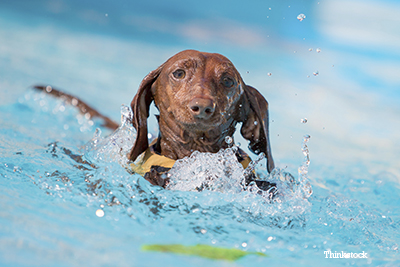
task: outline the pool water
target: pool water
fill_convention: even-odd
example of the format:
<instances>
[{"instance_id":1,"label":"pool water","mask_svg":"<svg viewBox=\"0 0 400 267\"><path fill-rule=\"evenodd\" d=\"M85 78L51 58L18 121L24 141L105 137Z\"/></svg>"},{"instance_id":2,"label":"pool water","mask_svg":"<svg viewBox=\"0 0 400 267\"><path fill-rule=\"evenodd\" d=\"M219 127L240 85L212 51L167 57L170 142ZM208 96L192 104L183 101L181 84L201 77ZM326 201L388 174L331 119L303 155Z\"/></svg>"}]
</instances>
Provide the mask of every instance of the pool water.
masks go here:
<instances>
[{"instance_id":1,"label":"pool water","mask_svg":"<svg viewBox=\"0 0 400 267\"><path fill-rule=\"evenodd\" d=\"M332 41L310 24L327 23L331 16L325 10L336 10L336 15L346 15L332 1L298 4L265 2L259 7L247 7L255 16L239 15L240 3L235 1L229 6L218 4L211 15L179 5L177 13L161 3L155 8L132 2L116 3L67 1L0 3L0 152L0 266L203 266L376 266L399 266L400 229L399 110L400 97L397 88L396 72L381 72L380 78L372 79L371 62L385 62L396 71L398 55L394 50L352 46L354 41ZM153 186L137 174L130 174L126 153L134 141L136 133L126 120L130 115L129 104L141 79L174 53L187 48L220 52L233 60L246 82L258 88L270 103L270 130L272 150L278 168L269 176L262 158L255 166L258 176L277 184L277 195L273 197L251 185L245 190L240 185L245 171L233 158L234 147L215 154L198 153L178 162L170 172L172 182L168 190ZM268 258L252 254L233 262L169 253L143 251L142 246L153 244L207 245L266 253ZM122 122L120 128L113 132L101 126L101 121L85 116L61 100L28 88L35 83L52 84L83 99L106 115ZM243 26L245 30L237 33L253 38L251 42L213 32L213 23L219 23L226 33L230 25ZM331 253L366 253L367 258L328 258ZM176 40L177 33L150 22L160 22L179 30L186 37ZM157 125L152 115L149 126L150 138L157 135ZM378 16L383 8L397 10L397 6L389 1L375 9ZM247 143L236 133L236 145L247 151ZM192 34L179 26L182 20L195 29ZM267 36L271 39L258 39L254 36L260 32ZM367 12L372 3L359 5ZM296 17L303 12L306 17L300 22ZM146 28L139 26L138 21L146 21ZM384 49L386 44L373 43ZM366 60L356 64L355 58Z\"/></svg>"},{"instance_id":2,"label":"pool water","mask_svg":"<svg viewBox=\"0 0 400 267\"><path fill-rule=\"evenodd\" d=\"M177 182L168 190L152 186L139 175L131 175L127 170L126 154L135 137L135 130L124 122L126 114L122 113L122 125L115 133L104 133L95 130L99 123L86 118L60 100L30 89L18 102L0 107L2 128L1 133L3 155L1 168L2 236L1 242L2 262L12 265L96 265L151 266L163 263L170 266L188 264L193 266L203 264L211 260L178 255L156 254L141 251L141 246L147 244L205 244L267 253L268 258L248 256L238 261L239 265L292 264L307 266L315 262L335 265L355 263L369 264L396 261L398 256L399 195L392 192L398 188L397 181L386 172L373 177L362 171L340 176L327 170L314 171L314 176L321 176L311 188L308 182L307 142L299 143L298 153L306 152L304 162L299 162L299 173L294 173L297 187L288 189L290 182L278 188L282 193L272 201L266 196L250 190L239 190L232 181L239 183L241 167L227 151L218 156L229 162L220 167L215 159L205 153L203 159L198 155L197 163L181 161L171 172L173 176L183 173L181 178L183 185ZM219 179L225 179L224 187L219 185L220 180L216 180L208 190L198 191L193 183L185 181L184 176L190 181L203 178L197 171L198 166L208 166L209 173L216 173ZM337 260L328 262L323 253L329 250L359 253L365 251L370 255L368 259ZM236 164L240 166L231 167L229 174L225 176L216 170ZM257 168L260 175L268 176L261 162ZM279 180L282 174L274 174L269 181ZM228 263L208 262L217 266ZM18 257L21 253L27 257Z\"/></svg>"}]
</instances>

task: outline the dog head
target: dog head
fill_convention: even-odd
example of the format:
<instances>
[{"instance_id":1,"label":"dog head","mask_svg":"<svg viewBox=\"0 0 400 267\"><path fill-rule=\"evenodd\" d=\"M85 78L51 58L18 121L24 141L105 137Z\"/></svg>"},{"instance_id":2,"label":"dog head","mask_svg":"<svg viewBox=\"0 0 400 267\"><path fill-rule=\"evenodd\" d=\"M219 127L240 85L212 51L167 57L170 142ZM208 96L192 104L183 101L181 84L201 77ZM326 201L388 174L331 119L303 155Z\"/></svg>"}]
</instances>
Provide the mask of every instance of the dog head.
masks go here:
<instances>
[{"instance_id":1,"label":"dog head","mask_svg":"<svg viewBox=\"0 0 400 267\"><path fill-rule=\"evenodd\" d=\"M249 148L256 154L263 152L267 155L268 170L272 171L274 164L270 147L268 128L268 104L264 97L254 88L245 84L233 64L225 57L219 54L205 53L192 50L187 50L176 54L159 67L148 74L141 83L137 93L132 101L131 105L134 115L132 123L137 130L137 138L130 154L130 159L134 160L148 148L147 125L150 105L153 100L160 113L159 120L170 125L170 129L182 129L187 132L191 132L199 134L219 129L217 138L221 141L227 135L232 134L235 129L236 123L242 122L241 135L250 142Z\"/></svg>"}]
</instances>

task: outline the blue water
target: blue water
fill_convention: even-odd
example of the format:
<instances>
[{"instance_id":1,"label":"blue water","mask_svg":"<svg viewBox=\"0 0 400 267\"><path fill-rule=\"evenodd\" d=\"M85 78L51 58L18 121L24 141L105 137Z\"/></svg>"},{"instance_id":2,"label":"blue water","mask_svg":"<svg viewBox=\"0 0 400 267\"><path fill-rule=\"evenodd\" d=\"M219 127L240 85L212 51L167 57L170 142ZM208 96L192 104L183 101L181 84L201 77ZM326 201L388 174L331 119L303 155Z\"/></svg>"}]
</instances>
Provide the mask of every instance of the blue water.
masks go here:
<instances>
[{"instance_id":1,"label":"blue water","mask_svg":"<svg viewBox=\"0 0 400 267\"><path fill-rule=\"evenodd\" d=\"M400 134L400 81L397 74L400 67L399 30L394 26L400 6L396 2L310 1L268 1L248 3L233 1L225 3L194 2L190 4L158 2L60 1L0 1L0 266L200 266L206 264L212 266L339 266L343 265L398 266L400 262L399 252L400 200L399 138ZM125 126L115 133L100 127L100 121L88 119L61 101L33 91L28 87L35 83L51 84L79 97L119 122L121 104L129 104L142 78L176 52L189 48L222 53L233 61L246 82L258 88L270 103L272 152L281 173L291 173L298 183L293 189L282 181L283 196L272 202L260 195L222 187L215 191L166 190L154 187L138 175L131 175L126 171L124 158L117 148L129 144L134 136L133 130ZM140 249L143 244L205 244L267 253L269 257L247 256L234 263L170 254L144 252ZM328 259L324 252L329 250L369 254L367 259ZM182 164L176 175L190 171L193 166ZM305 169L305 144L309 151L310 165ZM150 133L157 135L155 119L151 118ZM246 143L239 135L234 137L246 150ZM313 191L310 197L305 192L309 182ZM307 17L300 22L295 17L303 12ZM256 169L261 175L266 175L261 163ZM312 136L307 144L303 142L304 135ZM365 20L366 14L374 19Z\"/></svg>"}]
</instances>

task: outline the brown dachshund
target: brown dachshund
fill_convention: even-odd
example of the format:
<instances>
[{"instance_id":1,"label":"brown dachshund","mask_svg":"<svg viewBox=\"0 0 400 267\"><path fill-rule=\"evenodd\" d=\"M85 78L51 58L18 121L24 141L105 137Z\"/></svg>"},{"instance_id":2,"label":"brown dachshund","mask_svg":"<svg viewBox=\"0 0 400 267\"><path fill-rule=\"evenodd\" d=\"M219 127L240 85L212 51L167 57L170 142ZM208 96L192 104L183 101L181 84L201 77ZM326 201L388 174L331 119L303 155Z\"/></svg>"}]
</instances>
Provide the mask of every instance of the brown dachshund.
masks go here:
<instances>
[{"instance_id":1,"label":"brown dachshund","mask_svg":"<svg viewBox=\"0 0 400 267\"><path fill-rule=\"evenodd\" d=\"M133 124L137 130L137 139L130 153L130 159L133 161L149 148L147 124L150 104L153 100L160 113L158 117L159 129L159 137L153 147L155 152L168 158L176 160L189 156L195 151L216 153L221 149L229 146L224 139L228 136L233 136L237 123L242 122L241 133L245 139L250 141L249 148L256 154L264 152L267 158L267 168L270 173L274 167L274 163L271 152L268 128L269 124L268 113L268 103L262 95L254 88L245 84L239 73L231 62L225 57L219 54L206 53L193 50L187 50L176 54L159 67L148 74L143 80L131 104L134 115Z\"/></svg>"},{"instance_id":2,"label":"brown dachshund","mask_svg":"<svg viewBox=\"0 0 400 267\"><path fill-rule=\"evenodd\" d=\"M271 152L269 137L268 101L254 88L245 84L239 73L231 62L225 57L219 54L201 52L193 50L186 50L175 55L145 77L131 103L133 114L132 122L137 131L137 138L129 154L129 158L134 161L143 153L149 149L147 122L150 106L153 101L158 109L159 136L155 143L150 145L152 152L172 160L181 159L190 155L195 151L215 153L230 146L224 139L234 134L237 123L242 123L241 133L244 138L250 141L249 148L256 154L264 152L267 159L267 168L270 173L274 168L274 163ZM153 184L164 186L166 182L160 180L159 170L152 168L151 172L146 174L145 178ZM87 110L92 109L81 101L77 102ZM45 90L45 86L36 88ZM100 114L94 110L92 114ZM52 94L58 94L57 89ZM67 94L67 98L74 98Z\"/></svg>"}]
</instances>

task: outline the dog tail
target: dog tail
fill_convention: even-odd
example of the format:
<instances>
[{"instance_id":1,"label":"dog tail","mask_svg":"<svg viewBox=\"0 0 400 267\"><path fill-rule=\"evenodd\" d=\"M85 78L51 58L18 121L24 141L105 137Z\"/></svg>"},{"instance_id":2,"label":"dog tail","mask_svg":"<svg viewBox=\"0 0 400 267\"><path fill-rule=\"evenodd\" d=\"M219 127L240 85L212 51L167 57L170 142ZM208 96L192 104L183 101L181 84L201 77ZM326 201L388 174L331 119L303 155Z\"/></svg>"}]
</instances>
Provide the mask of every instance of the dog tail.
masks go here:
<instances>
[{"instance_id":1,"label":"dog tail","mask_svg":"<svg viewBox=\"0 0 400 267\"><path fill-rule=\"evenodd\" d=\"M101 114L96 110L78 98L72 95L65 93L50 86L35 85L33 88L47 93L56 97L64 99L67 103L78 108L79 111L84 114L89 114L91 118L95 117L103 120L103 122L102 126L114 130L118 128L119 124L109 118L108 117Z\"/></svg>"}]
</instances>

